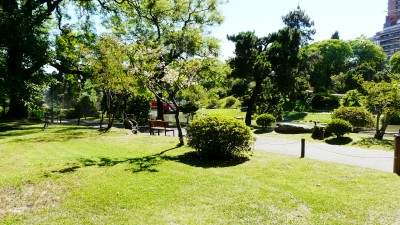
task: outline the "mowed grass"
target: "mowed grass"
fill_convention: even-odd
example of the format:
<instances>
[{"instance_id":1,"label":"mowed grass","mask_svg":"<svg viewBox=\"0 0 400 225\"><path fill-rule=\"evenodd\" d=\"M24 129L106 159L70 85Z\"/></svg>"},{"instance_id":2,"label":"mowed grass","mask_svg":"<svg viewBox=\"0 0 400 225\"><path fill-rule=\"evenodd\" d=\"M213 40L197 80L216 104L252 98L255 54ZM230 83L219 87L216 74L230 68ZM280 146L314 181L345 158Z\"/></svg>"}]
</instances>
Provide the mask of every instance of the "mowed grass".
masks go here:
<instances>
[{"instance_id":1,"label":"mowed grass","mask_svg":"<svg viewBox=\"0 0 400 225\"><path fill-rule=\"evenodd\" d=\"M368 169L334 164L263 152L253 152L248 161L208 162L192 156L192 149L185 147L175 148L178 141L177 137L150 136L146 133L135 135L126 130L113 129L108 133L100 133L95 129L75 126L51 125L47 130L41 131L42 125L28 124L8 126L0 123L0 224L400 224L400 211L398 207L400 203L400 179L397 175Z\"/></svg>"}]
</instances>

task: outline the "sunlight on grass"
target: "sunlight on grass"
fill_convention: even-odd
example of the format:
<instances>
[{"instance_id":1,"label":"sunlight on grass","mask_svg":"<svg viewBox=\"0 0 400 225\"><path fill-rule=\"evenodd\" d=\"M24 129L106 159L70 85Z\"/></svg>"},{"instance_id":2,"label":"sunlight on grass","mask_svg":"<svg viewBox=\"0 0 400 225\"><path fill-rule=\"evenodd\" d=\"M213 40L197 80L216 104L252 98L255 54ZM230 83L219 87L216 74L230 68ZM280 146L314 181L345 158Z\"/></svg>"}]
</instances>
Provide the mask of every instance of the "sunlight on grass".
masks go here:
<instances>
[{"instance_id":1,"label":"sunlight on grass","mask_svg":"<svg viewBox=\"0 0 400 225\"><path fill-rule=\"evenodd\" d=\"M227 162L208 162L197 158L187 146L176 148L178 141L177 137L154 136L144 133L135 136L127 130L113 129L108 133L100 133L95 129L72 126L51 126L42 132L39 125L22 125L19 129L4 131L7 135L0 136L0 203L0 224L396 224L400 223L400 211L396 209L400 203L399 177L393 174L372 170L256 151L249 159Z\"/></svg>"}]
</instances>

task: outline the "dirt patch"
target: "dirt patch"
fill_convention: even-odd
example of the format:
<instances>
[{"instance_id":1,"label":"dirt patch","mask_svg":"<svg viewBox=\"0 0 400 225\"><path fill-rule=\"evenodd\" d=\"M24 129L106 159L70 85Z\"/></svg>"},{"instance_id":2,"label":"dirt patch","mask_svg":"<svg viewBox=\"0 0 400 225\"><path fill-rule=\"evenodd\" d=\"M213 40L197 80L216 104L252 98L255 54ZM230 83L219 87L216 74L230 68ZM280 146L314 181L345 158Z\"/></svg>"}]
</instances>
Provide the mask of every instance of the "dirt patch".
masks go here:
<instances>
[{"instance_id":1,"label":"dirt patch","mask_svg":"<svg viewBox=\"0 0 400 225\"><path fill-rule=\"evenodd\" d=\"M18 214L31 213L36 212L44 208L53 207L57 206L61 200L60 196L63 192L59 186L49 183L33 184L32 182L28 182L24 184L19 186L0 187L0 220L4 218L9 214Z\"/></svg>"}]
</instances>

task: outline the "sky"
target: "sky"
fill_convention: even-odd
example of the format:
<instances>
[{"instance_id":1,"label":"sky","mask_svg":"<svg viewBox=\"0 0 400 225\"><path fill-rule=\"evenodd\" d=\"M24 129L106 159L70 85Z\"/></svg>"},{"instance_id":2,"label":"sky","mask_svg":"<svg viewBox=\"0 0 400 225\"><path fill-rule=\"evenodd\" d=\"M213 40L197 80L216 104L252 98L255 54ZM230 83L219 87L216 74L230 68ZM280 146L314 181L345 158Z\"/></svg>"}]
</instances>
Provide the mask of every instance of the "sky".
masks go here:
<instances>
[{"instance_id":1,"label":"sky","mask_svg":"<svg viewBox=\"0 0 400 225\"><path fill-rule=\"evenodd\" d=\"M212 35L221 41L221 58L226 59L234 55L234 44L226 39L227 35L237 34L243 31L255 31L258 36L265 36L271 33L275 32L284 27L282 20L282 16L295 9L299 5L315 23L316 34L313 36L315 41L319 41L329 39L335 31L339 32L340 39L347 40L352 40L363 35L371 38L377 32L382 30L387 12L388 0L230 0L220 8L225 19L223 24L213 29Z\"/></svg>"}]
</instances>

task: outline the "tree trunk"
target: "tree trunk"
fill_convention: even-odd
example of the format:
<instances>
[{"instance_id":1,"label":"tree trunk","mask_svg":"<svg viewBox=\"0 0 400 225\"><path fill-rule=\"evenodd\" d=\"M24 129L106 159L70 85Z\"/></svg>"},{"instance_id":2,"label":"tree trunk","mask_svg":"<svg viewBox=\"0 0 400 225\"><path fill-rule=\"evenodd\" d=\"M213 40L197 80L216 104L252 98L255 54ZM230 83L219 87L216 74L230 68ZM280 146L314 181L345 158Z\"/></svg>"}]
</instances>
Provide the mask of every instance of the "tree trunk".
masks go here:
<instances>
[{"instance_id":1,"label":"tree trunk","mask_svg":"<svg viewBox=\"0 0 400 225\"><path fill-rule=\"evenodd\" d=\"M156 96L157 104L157 119L159 120L163 120L164 109L163 108L163 103L161 99L162 97L162 93L160 93L159 96Z\"/></svg>"},{"instance_id":2,"label":"tree trunk","mask_svg":"<svg viewBox=\"0 0 400 225\"><path fill-rule=\"evenodd\" d=\"M184 140L182 130L179 119L179 115L180 111L178 106L176 105L175 104L176 109L175 110L175 115L176 125L178 130L179 142L179 146L183 146L184 144Z\"/></svg>"},{"instance_id":3,"label":"tree trunk","mask_svg":"<svg viewBox=\"0 0 400 225\"><path fill-rule=\"evenodd\" d=\"M9 118L16 119L20 119L27 118L28 116L28 109L25 105L23 101L19 96L13 94L11 95L10 96L10 100L9 109L7 113L7 117Z\"/></svg>"},{"instance_id":4,"label":"tree trunk","mask_svg":"<svg viewBox=\"0 0 400 225\"><path fill-rule=\"evenodd\" d=\"M110 130L112 128L114 120L114 114L111 114L109 118L109 122L107 127L106 130Z\"/></svg>"},{"instance_id":5,"label":"tree trunk","mask_svg":"<svg viewBox=\"0 0 400 225\"><path fill-rule=\"evenodd\" d=\"M251 97L248 103L248 108L246 114L245 122L247 126L250 126L251 124L252 116L253 112L257 97L261 91L262 89L262 81L256 81L256 85L253 90Z\"/></svg>"},{"instance_id":6,"label":"tree trunk","mask_svg":"<svg viewBox=\"0 0 400 225\"><path fill-rule=\"evenodd\" d=\"M105 111L103 110L101 114L100 127L101 130L103 123L104 119L104 115Z\"/></svg>"},{"instance_id":7,"label":"tree trunk","mask_svg":"<svg viewBox=\"0 0 400 225\"><path fill-rule=\"evenodd\" d=\"M388 125L389 125L389 121L391 116L391 113L387 113L384 118L382 125L382 126L379 130L379 124L377 120L377 125L378 123L377 127L376 132L374 136L374 138L379 140L383 140L384 135ZM378 120L378 116L380 118L380 113L377 117Z\"/></svg>"},{"instance_id":8,"label":"tree trunk","mask_svg":"<svg viewBox=\"0 0 400 225\"><path fill-rule=\"evenodd\" d=\"M5 117L6 115L6 100L7 99L3 98L2 103L3 110L2 113L2 117Z\"/></svg>"},{"instance_id":9,"label":"tree trunk","mask_svg":"<svg viewBox=\"0 0 400 225\"><path fill-rule=\"evenodd\" d=\"M7 113L7 117L14 119L20 119L27 118L29 113L28 108L24 103L24 94L27 94L23 87L23 83L25 79L22 68L23 56L22 50L20 50L18 46L12 45L9 48L9 53L6 62L9 73L10 79L9 84L11 84L9 88L9 98L10 100L9 109Z\"/></svg>"}]
</instances>

